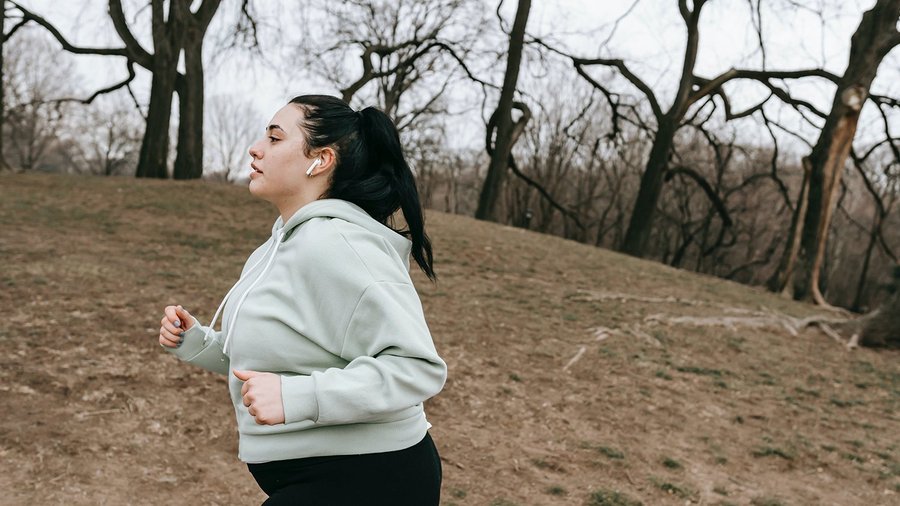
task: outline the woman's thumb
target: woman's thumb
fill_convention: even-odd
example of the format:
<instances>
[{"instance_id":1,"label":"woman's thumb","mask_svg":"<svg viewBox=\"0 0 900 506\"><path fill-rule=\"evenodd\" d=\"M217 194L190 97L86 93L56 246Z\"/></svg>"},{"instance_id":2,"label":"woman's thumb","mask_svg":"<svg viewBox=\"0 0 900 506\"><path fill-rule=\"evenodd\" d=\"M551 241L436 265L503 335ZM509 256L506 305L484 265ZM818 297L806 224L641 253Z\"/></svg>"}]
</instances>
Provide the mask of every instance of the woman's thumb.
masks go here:
<instances>
[{"instance_id":1,"label":"woman's thumb","mask_svg":"<svg viewBox=\"0 0 900 506\"><path fill-rule=\"evenodd\" d=\"M181 305L177 305L175 309L177 315L183 322L185 321L189 322L192 318L189 312L182 307Z\"/></svg>"},{"instance_id":2,"label":"woman's thumb","mask_svg":"<svg viewBox=\"0 0 900 506\"><path fill-rule=\"evenodd\" d=\"M240 371L234 368L233 373L235 377L242 381L247 381L258 373L252 371Z\"/></svg>"}]
</instances>

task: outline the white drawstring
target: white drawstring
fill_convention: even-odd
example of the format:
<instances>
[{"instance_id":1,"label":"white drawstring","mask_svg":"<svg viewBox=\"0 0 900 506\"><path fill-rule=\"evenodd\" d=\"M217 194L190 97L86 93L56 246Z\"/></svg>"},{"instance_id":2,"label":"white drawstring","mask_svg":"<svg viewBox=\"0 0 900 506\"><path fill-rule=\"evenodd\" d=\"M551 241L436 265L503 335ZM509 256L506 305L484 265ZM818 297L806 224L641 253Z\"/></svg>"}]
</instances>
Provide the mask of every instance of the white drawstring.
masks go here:
<instances>
[{"instance_id":1,"label":"white drawstring","mask_svg":"<svg viewBox=\"0 0 900 506\"><path fill-rule=\"evenodd\" d=\"M230 340L239 310L249 293L264 276L269 267L270 267L276 256L278 248L284 236L284 232L280 232L277 237L271 255L268 256L268 260L260 273L243 293L237 303L233 312L231 320L227 327L226 335L223 346L223 353L227 354L228 345Z\"/></svg>"},{"instance_id":2,"label":"white drawstring","mask_svg":"<svg viewBox=\"0 0 900 506\"><path fill-rule=\"evenodd\" d=\"M212 320L205 333L204 338L204 344L208 341L210 332L214 331L216 323L228 299L241 282L248 278L253 271L263 260L267 258L273 247L277 248L280 238L272 238L277 239L267 248L266 253L259 258L239 279L226 294L217 309Z\"/></svg>"}]
</instances>

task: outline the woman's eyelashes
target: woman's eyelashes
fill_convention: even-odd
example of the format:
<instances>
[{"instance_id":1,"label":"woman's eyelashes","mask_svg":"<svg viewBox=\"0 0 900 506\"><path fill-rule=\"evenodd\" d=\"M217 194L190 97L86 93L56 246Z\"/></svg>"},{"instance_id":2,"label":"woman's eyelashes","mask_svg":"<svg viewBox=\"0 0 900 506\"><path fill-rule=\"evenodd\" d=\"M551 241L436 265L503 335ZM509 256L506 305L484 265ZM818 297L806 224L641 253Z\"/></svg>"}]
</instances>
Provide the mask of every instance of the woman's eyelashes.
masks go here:
<instances>
[{"instance_id":1,"label":"woman's eyelashes","mask_svg":"<svg viewBox=\"0 0 900 506\"><path fill-rule=\"evenodd\" d=\"M281 139L279 139L273 136L269 136L268 138L270 141L270 143L273 143Z\"/></svg>"}]
</instances>

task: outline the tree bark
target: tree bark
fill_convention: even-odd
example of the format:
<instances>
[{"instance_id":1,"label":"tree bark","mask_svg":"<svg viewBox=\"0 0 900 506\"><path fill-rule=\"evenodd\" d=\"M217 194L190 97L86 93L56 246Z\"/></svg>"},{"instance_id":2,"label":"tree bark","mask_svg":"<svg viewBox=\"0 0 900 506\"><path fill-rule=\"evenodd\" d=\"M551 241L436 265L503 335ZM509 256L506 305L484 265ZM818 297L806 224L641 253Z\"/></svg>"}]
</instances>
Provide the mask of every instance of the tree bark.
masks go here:
<instances>
[{"instance_id":1,"label":"tree bark","mask_svg":"<svg viewBox=\"0 0 900 506\"><path fill-rule=\"evenodd\" d=\"M176 13L184 0L171 0L167 20L166 19L163 0L153 0L151 4L152 14L152 35L154 47L151 64L152 79L145 134L143 138L135 177L168 178L169 130L179 55L181 50L185 27L180 17Z\"/></svg>"},{"instance_id":2,"label":"tree bark","mask_svg":"<svg viewBox=\"0 0 900 506\"><path fill-rule=\"evenodd\" d=\"M155 49L152 81L150 98L146 120L146 129L142 141L138 162L136 177L155 178L168 178L167 166L169 147L169 131L176 72L175 66L167 57L166 52L158 46Z\"/></svg>"},{"instance_id":3,"label":"tree bark","mask_svg":"<svg viewBox=\"0 0 900 506\"><path fill-rule=\"evenodd\" d=\"M689 9L685 0L681 0L678 5L686 25L688 33L681 76L673 103L669 110L663 114L654 107L657 116L658 126L649 158L642 176L638 195L634 204L629 224L621 251L632 256L643 257L646 251L659 198L663 185L669 157L679 125L687 110L695 82L694 71L699 45L699 19L705 0L695 0L693 10Z\"/></svg>"},{"instance_id":4,"label":"tree bark","mask_svg":"<svg viewBox=\"0 0 900 506\"><path fill-rule=\"evenodd\" d=\"M4 64L3 51L6 40L6 33L5 29L6 21L6 16L5 1L0 0L0 171L8 170L10 168L5 158L3 148L5 141L5 135L3 131L5 126L5 107Z\"/></svg>"},{"instance_id":5,"label":"tree bark","mask_svg":"<svg viewBox=\"0 0 900 506\"><path fill-rule=\"evenodd\" d=\"M657 203L664 184L665 173L668 167L668 158L673 144L676 127L676 121L669 112L665 115L661 121L650 152L649 158L642 176L639 191L632 212L629 224L621 250L627 254L639 257L643 256L648 242L656 212Z\"/></svg>"},{"instance_id":6,"label":"tree bark","mask_svg":"<svg viewBox=\"0 0 900 506\"><path fill-rule=\"evenodd\" d=\"M900 40L896 26L900 13L900 0L879 0L872 9L866 12L852 38L848 66L838 85L831 110L818 139L809 156L811 169L807 211L804 221L793 285L795 300L811 300L821 305L828 305L820 291L820 278L825 255L825 248L837 193L845 164L848 158L857 126L860 111L867 98L871 84L884 57Z\"/></svg>"},{"instance_id":7,"label":"tree bark","mask_svg":"<svg viewBox=\"0 0 900 506\"><path fill-rule=\"evenodd\" d=\"M497 221L499 217L499 202L508 167L508 161L512 148L513 123L511 114L521 60L526 26L531 4L531 0L519 0L513 27L510 36L509 51L503 85L496 113L498 119L496 139L487 174L479 199L475 217L482 220Z\"/></svg>"},{"instance_id":8,"label":"tree bark","mask_svg":"<svg viewBox=\"0 0 900 506\"><path fill-rule=\"evenodd\" d=\"M203 85L203 71L201 59L202 39L198 41L192 41L185 45L185 70L183 78L179 78L176 85L179 101L179 122L177 151L173 169L173 179L194 179L202 177L203 163L203 112L204 106Z\"/></svg>"},{"instance_id":9,"label":"tree bark","mask_svg":"<svg viewBox=\"0 0 900 506\"><path fill-rule=\"evenodd\" d=\"M177 13L185 27L183 43L185 68L183 77L179 76L175 86L179 97L179 123L177 151L173 169L173 178L178 179L196 179L202 176L203 171L204 81L202 54L203 40L209 24L220 4L220 0L204 0L195 14L190 11L190 2L180 3L180 9Z\"/></svg>"}]
</instances>

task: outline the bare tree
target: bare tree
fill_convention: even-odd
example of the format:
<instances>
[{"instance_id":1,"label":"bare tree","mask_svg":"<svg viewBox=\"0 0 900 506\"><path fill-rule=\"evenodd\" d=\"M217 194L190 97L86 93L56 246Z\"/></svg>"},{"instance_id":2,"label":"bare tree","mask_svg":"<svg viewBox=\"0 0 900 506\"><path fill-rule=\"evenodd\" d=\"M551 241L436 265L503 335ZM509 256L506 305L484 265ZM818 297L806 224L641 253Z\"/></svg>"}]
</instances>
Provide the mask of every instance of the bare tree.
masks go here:
<instances>
[{"instance_id":1,"label":"bare tree","mask_svg":"<svg viewBox=\"0 0 900 506\"><path fill-rule=\"evenodd\" d=\"M3 126L3 137L11 142L7 146L11 165L23 170L39 169L48 152L56 145L59 128L70 109L69 104L55 104L50 101L51 97L74 92L70 78L74 73L73 64L52 48L51 43L37 33L29 30L8 41L3 48L5 52L4 63L7 73L3 88L6 109Z\"/></svg>"},{"instance_id":2,"label":"bare tree","mask_svg":"<svg viewBox=\"0 0 900 506\"><path fill-rule=\"evenodd\" d=\"M66 154L74 169L79 173L109 176L118 175L126 175L133 176L136 169L141 144L143 120L128 98L119 93L110 95L90 106L81 106L61 136Z\"/></svg>"},{"instance_id":3,"label":"bare tree","mask_svg":"<svg viewBox=\"0 0 900 506\"><path fill-rule=\"evenodd\" d=\"M493 145L488 172L483 185L475 218L497 222L499 197L509 168L509 161L515 137L520 135L530 115L530 111L522 103L519 108L524 113L517 123L513 122L512 115L514 96L516 89L523 50L525 31L531 4L530 0L519 0L513 25L509 38L509 48L503 84L498 105L488 126L488 148ZM492 143L491 138L494 131L493 125L497 130Z\"/></svg>"},{"instance_id":4,"label":"bare tree","mask_svg":"<svg viewBox=\"0 0 900 506\"><path fill-rule=\"evenodd\" d=\"M169 11L176 10L174 17L181 18L184 25L184 33L181 45L183 49L185 70L183 76L176 75L175 88L179 97L178 147L173 169L173 178L178 179L191 179L201 177L203 169L204 75L202 57L203 41L210 23L219 7L221 0L203 0L195 12L191 12L191 1L171 2Z\"/></svg>"},{"instance_id":5,"label":"bare tree","mask_svg":"<svg viewBox=\"0 0 900 506\"><path fill-rule=\"evenodd\" d=\"M321 26L319 33L313 28L304 40L300 59L314 71L339 87L343 100L349 103L377 103L396 123L401 133L434 117L446 114L447 108L442 99L455 81L463 79L484 83L470 70L466 62L471 48L475 45L484 21L480 3L472 0L352 0L344 2L324 1L317 3L316 19L303 20L312 27ZM349 71L346 62L359 58L361 65Z\"/></svg>"},{"instance_id":6,"label":"bare tree","mask_svg":"<svg viewBox=\"0 0 900 506\"><path fill-rule=\"evenodd\" d=\"M151 0L151 31L153 43L153 53L143 47L133 34L125 16L121 0L109 0L109 14L115 29L124 46L113 48L82 47L71 44L59 30L42 16L32 12L16 2L10 2L22 15L22 19L42 26L55 37L65 51L76 53L125 57L128 76L125 80L96 92L81 102L90 103L100 94L128 86L135 76L133 66L137 64L152 73L150 98L145 119L146 125L136 176L141 177L168 178L169 127L174 93L177 85L182 91L181 112L184 116L179 133L178 166L177 178L199 177L202 169L202 74L201 53L203 36L221 0L203 0L194 12L190 10L191 2L187 0L172 0L168 3L164 0ZM189 75L179 74L177 67L182 50L185 55L186 68Z\"/></svg>"},{"instance_id":7,"label":"bare tree","mask_svg":"<svg viewBox=\"0 0 900 506\"><path fill-rule=\"evenodd\" d=\"M801 218L803 225L798 231L801 237L798 257L799 269L794 269L794 298L812 300L822 305L827 305L819 286L822 267L825 256L825 246L843 171L853 142L861 109L869 98L879 105L900 105L897 100L886 97L870 97L869 90L883 59L892 49L900 44L900 33L896 27L900 14L900 0L878 0L872 8L865 13L851 40L850 55L847 69L838 81L831 110L827 116L819 137L808 158L809 179L805 215Z\"/></svg>"},{"instance_id":8,"label":"bare tree","mask_svg":"<svg viewBox=\"0 0 900 506\"><path fill-rule=\"evenodd\" d=\"M795 108L807 107L807 102L793 97L778 81L815 77L837 82L837 77L825 70L816 68L800 70L776 71L732 68L713 78L706 78L696 75L695 69L700 42L699 20L707 0L678 0L679 12L687 30L687 37L681 71L672 103L668 108L664 108L651 86L632 71L624 60L613 58L587 58L569 55L538 38L530 37L530 41L570 60L578 74L604 95L611 111L611 135L618 135L624 122L640 125L652 139L652 145L641 178L640 186L621 251L637 256L645 256L660 196L669 171L677 132L688 123L700 128L718 108L723 109L726 121L743 118L758 112L773 97ZM759 103L742 111L733 111L723 85L739 79L757 81L770 90L770 95ZM613 91L590 74L586 69L599 66L614 70L646 99L653 121L644 120L642 106L630 102L622 95ZM699 178L694 178L702 189L704 185ZM721 207L720 203L713 201L714 206ZM711 198L715 195L706 191Z\"/></svg>"}]
</instances>

